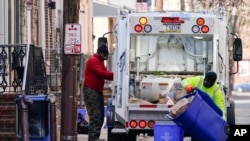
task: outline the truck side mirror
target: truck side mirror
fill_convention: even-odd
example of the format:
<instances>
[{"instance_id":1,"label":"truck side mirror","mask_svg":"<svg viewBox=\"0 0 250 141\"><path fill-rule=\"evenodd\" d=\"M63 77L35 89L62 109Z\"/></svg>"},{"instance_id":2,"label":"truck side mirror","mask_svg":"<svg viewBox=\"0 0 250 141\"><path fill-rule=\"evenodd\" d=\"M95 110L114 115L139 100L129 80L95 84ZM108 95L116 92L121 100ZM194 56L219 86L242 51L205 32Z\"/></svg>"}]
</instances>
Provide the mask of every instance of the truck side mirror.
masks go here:
<instances>
[{"instance_id":1,"label":"truck side mirror","mask_svg":"<svg viewBox=\"0 0 250 141\"><path fill-rule=\"evenodd\" d=\"M99 37L98 40L98 47L103 44L107 45L108 44L107 39L106 37Z\"/></svg>"},{"instance_id":2,"label":"truck side mirror","mask_svg":"<svg viewBox=\"0 0 250 141\"><path fill-rule=\"evenodd\" d=\"M242 42L240 38L236 38L233 43L233 60L236 61L241 61L242 59Z\"/></svg>"}]
</instances>

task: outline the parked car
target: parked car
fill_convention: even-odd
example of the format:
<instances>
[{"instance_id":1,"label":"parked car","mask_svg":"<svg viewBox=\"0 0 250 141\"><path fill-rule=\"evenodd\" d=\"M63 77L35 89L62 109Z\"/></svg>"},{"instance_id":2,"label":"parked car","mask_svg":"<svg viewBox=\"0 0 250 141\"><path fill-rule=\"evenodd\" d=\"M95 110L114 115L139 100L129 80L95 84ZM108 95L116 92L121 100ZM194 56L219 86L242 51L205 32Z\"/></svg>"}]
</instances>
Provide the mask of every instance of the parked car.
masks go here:
<instances>
[{"instance_id":1,"label":"parked car","mask_svg":"<svg viewBox=\"0 0 250 141\"><path fill-rule=\"evenodd\" d=\"M237 85L234 85L234 91L241 92L250 92L250 83L248 82L240 84Z\"/></svg>"}]
</instances>

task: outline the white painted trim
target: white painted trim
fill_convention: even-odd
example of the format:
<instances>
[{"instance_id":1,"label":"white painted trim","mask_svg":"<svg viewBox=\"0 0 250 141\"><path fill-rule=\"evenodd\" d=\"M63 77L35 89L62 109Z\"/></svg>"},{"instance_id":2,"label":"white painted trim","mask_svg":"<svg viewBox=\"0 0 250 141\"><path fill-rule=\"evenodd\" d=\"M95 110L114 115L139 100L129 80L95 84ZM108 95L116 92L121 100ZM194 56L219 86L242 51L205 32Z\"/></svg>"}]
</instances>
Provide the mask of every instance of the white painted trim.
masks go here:
<instances>
[{"instance_id":1,"label":"white painted trim","mask_svg":"<svg viewBox=\"0 0 250 141\"><path fill-rule=\"evenodd\" d=\"M97 2L93 2L93 16L96 17L117 17L118 15L118 11L119 7L118 6L110 5L102 3Z\"/></svg>"}]
</instances>

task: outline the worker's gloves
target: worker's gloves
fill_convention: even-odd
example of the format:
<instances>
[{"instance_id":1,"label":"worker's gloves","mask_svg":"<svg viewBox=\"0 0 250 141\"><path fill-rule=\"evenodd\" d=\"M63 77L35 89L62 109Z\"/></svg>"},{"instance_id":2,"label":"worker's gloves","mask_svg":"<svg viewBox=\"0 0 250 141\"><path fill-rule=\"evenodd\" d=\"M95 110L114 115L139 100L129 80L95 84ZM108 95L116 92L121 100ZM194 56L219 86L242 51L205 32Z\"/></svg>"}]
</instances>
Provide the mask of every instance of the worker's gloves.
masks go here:
<instances>
[{"instance_id":1,"label":"worker's gloves","mask_svg":"<svg viewBox=\"0 0 250 141\"><path fill-rule=\"evenodd\" d=\"M189 93L190 93L194 90L192 86L190 85L186 85L185 88L186 92Z\"/></svg>"}]
</instances>

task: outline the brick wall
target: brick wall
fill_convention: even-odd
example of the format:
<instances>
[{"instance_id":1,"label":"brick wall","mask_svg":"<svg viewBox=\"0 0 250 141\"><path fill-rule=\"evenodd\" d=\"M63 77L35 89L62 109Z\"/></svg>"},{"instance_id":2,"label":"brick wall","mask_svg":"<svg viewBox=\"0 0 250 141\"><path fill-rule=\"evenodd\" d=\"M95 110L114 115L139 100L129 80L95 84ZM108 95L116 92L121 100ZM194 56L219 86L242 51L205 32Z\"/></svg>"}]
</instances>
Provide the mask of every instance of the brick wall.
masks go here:
<instances>
[{"instance_id":1,"label":"brick wall","mask_svg":"<svg viewBox=\"0 0 250 141\"><path fill-rule=\"evenodd\" d=\"M15 134L16 128L16 114L15 99L15 95L13 94L0 94L0 141L16 141L16 132Z\"/></svg>"},{"instance_id":2,"label":"brick wall","mask_svg":"<svg viewBox=\"0 0 250 141\"><path fill-rule=\"evenodd\" d=\"M48 73L53 72L54 68L55 50L53 50L55 42L55 22L54 11L48 7L48 3L52 0L44 0L44 14L45 20L44 18L45 28L45 52L44 57L45 55L45 60L50 66L46 66L46 72ZM31 43L38 46L41 45L40 37L41 33L40 26L41 26L40 15L40 1L33 1L31 12ZM27 8L25 4L26 3L21 3L20 7L21 11L19 17L20 15L20 25L21 33L20 37L21 43L27 43L28 32L27 25ZM52 69L48 67L52 66Z\"/></svg>"}]
</instances>

